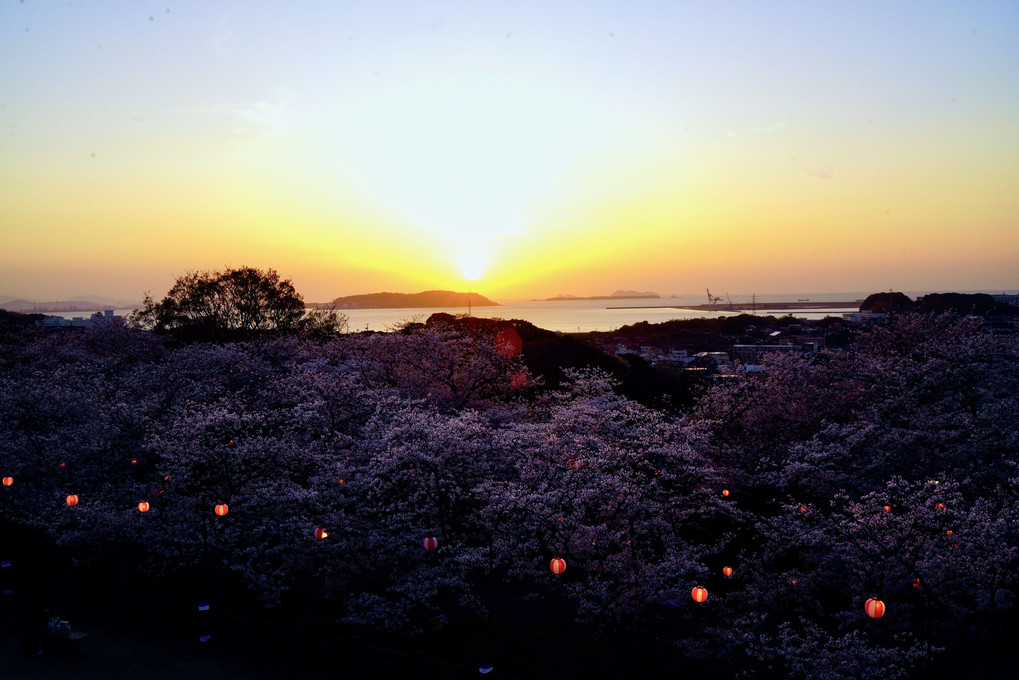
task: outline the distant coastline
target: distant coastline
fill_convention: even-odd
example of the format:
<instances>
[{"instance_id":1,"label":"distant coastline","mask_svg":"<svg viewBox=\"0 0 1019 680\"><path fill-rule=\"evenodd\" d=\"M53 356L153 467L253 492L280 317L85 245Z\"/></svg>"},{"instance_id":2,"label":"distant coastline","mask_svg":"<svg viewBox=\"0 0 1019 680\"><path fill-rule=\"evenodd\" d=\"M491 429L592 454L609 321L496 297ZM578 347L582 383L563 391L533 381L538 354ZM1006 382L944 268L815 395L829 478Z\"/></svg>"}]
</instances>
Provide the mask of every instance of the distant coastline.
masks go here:
<instances>
[{"instance_id":1,"label":"distant coastline","mask_svg":"<svg viewBox=\"0 0 1019 680\"><path fill-rule=\"evenodd\" d=\"M859 309L863 299L852 301L822 301L798 300L794 302L769 302L718 304L684 305L667 306L668 308L715 312L724 311L787 310L836 309ZM643 307L608 307L608 309L638 309Z\"/></svg>"},{"instance_id":2,"label":"distant coastline","mask_svg":"<svg viewBox=\"0 0 1019 680\"><path fill-rule=\"evenodd\" d=\"M10 312L15 312L24 314L39 313L43 314L54 313L67 313L80 312L84 313L101 312L110 309L136 309L142 307L141 303L124 303L118 300L113 304L100 303L83 301L58 301L38 302L19 299L15 299L0 304L0 308Z\"/></svg>"}]
</instances>

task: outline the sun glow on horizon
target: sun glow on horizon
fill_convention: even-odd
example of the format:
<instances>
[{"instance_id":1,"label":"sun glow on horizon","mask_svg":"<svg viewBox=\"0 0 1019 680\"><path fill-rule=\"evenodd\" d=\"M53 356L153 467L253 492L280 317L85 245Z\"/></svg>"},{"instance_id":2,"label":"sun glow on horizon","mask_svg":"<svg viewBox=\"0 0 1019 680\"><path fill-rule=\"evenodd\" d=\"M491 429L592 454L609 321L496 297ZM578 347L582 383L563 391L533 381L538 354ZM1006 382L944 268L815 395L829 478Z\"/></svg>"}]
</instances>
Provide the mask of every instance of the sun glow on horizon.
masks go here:
<instances>
[{"instance_id":1,"label":"sun glow on horizon","mask_svg":"<svg viewBox=\"0 0 1019 680\"><path fill-rule=\"evenodd\" d=\"M465 247L459 251L456 261L461 277L466 280L471 281L476 281L482 278L486 273L491 253L491 249L486 249L474 247Z\"/></svg>"},{"instance_id":2,"label":"sun glow on horizon","mask_svg":"<svg viewBox=\"0 0 1019 680\"><path fill-rule=\"evenodd\" d=\"M461 265L460 272L463 279L470 281L476 281L482 278L485 272L483 265L479 262L472 262Z\"/></svg>"},{"instance_id":3,"label":"sun glow on horizon","mask_svg":"<svg viewBox=\"0 0 1019 680\"><path fill-rule=\"evenodd\" d=\"M13 66L0 74L6 97L0 111L0 180L6 191L0 207L0 296L55 299L90 293L125 299L163 292L180 273L242 265L276 269L312 301L376 291L481 288L492 298L542 298L561 292L583 296L628 289L687 294L704 289L830 291L1014 288L1019 245L1014 160L1019 152L1019 99L1017 6L975 2L934 14L918 3L860 2L836 20L825 6L767 9L748 4L746 21L732 23L731 8L709 3L654 3L641 7L571 3L402 3L400 10L369 3L270 4L245 12L213 0L144 20L126 3L0 3L0 39Z\"/></svg>"}]
</instances>

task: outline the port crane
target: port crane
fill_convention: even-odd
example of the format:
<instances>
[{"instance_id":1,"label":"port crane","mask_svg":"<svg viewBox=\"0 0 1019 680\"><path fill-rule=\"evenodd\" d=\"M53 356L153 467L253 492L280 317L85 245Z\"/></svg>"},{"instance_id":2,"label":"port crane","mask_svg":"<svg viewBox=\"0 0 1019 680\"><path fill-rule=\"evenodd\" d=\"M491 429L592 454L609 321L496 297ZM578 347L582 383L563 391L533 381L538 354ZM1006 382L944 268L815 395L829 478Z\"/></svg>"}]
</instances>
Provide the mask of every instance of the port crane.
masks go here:
<instances>
[{"instance_id":1,"label":"port crane","mask_svg":"<svg viewBox=\"0 0 1019 680\"><path fill-rule=\"evenodd\" d=\"M719 296L711 296L710 289L706 289L708 300L710 305L715 305L723 300L723 298Z\"/></svg>"}]
</instances>

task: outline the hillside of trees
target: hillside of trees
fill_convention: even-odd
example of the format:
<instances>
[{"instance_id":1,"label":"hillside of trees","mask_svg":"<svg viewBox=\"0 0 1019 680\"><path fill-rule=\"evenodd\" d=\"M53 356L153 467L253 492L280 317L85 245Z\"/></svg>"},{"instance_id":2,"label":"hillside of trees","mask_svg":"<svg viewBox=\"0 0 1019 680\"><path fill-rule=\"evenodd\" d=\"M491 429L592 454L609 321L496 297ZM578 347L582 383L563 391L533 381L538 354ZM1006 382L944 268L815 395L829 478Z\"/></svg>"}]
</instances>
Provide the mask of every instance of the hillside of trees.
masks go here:
<instances>
[{"instance_id":1,"label":"hillside of trees","mask_svg":"<svg viewBox=\"0 0 1019 680\"><path fill-rule=\"evenodd\" d=\"M759 372L716 379L681 407L661 411L625 396L626 369L614 357L555 363L573 340L523 324L439 316L396 332L335 335L265 334L241 341L181 342L178 336L113 325L50 332L25 326L0 334L0 470L9 560L41 569L75 569L80 577L197 599L214 593L225 606L267 617L300 617L319 626L470 665L494 656L497 670L521 677L622 677L628 675L787 678L943 678L1000 673L1014 661L1019 534L1019 345L961 317L900 314L887 325L866 328L845 348L808 357L774 355ZM882 618L867 616L865 602L876 596L886 608ZM566 561L561 576L549 570L554 557ZM695 585L707 589L704 603L691 598Z\"/></svg>"},{"instance_id":2,"label":"hillside of trees","mask_svg":"<svg viewBox=\"0 0 1019 680\"><path fill-rule=\"evenodd\" d=\"M931 314L939 314L952 313L964 316L969 315L986 316L991 314L1012 317L1019 315L1019 309L1010 305L996 302L991 295L983 293L968 294L958 293L933 293L925 295L921 299L913 300L901 292L872 293L860 305L860 311L887 312L913 312Z\"/></svg>"}]
</instances>

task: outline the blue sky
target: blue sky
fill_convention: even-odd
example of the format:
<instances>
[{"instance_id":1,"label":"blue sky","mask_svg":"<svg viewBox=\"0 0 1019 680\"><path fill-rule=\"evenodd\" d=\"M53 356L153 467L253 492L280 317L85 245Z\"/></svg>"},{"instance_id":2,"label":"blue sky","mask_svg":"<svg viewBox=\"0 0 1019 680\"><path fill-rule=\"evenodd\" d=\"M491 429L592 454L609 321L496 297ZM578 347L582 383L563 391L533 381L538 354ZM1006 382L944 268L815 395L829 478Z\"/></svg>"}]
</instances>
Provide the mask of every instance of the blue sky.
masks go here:
<instances>
[{"instance_id":1,"label":"blue sky","mask_svg":"<svg viewBox=\"0 0 1019 680\"><path fill-rule=\"evenodd\" d=\"M0 4L0 123L0 177L7 189L0 220L8 247L0 259L0 293L41 297L93 293L121 296L149 289L159 293L182 271L245 264L279 269L312 299L375 290L474 286L499 297L603 293L604 286L687 292L707 286L750 291L1016 287L1019 121L1019 5L1012 3L375 2L371 3L141 2L63 3L26 1Z\"/></svg>"}]
</instances>

